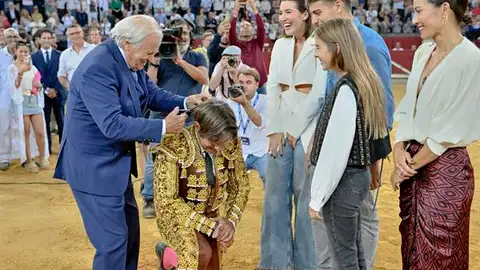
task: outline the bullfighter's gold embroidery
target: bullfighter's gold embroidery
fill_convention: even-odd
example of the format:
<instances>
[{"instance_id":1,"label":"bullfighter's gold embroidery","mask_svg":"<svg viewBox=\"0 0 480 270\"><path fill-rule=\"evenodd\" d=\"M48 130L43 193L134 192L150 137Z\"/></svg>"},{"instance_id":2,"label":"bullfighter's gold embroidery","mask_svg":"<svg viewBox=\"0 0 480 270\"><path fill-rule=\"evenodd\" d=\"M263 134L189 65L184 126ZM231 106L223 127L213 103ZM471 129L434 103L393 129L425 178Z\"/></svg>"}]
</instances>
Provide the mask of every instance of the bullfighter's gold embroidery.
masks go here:
<instances>
[{"instance_id":1,"label":"bullfighter's gold embroidery","mask_svg":"<svg viewBox=\"0 0 480 270\"><path fill-rule=\"evenodd\" d=\"M179 269L198 269L198 245L195 230L208 236L212 234L216 224L211 218L221 215L232 222L236 226L240 220L242 213L246 206L250 189L249 179L245 170L240 141L236 140L230 142L222 153L214 157L216 182L214 186L208 185L206 174L205 163L194 129L190 127L175 135L166 135L161 144L153 148L152 152L155 157L154 190L155 206L157 214L157 224L163 241L175 250L179 257Z\"/></svg>"}]
</instances>

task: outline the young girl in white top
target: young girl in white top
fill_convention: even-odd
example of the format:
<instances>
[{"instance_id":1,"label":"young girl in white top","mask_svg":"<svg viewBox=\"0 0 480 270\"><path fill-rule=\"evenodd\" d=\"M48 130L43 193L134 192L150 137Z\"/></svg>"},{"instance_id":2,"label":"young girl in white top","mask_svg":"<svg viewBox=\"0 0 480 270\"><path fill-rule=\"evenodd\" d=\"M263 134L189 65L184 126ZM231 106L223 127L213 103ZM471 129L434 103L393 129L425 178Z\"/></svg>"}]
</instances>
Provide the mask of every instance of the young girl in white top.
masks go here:
<instances>
[{"instance_id":1,"label":"young girl in white top","mask_svg":"<svg viewBox=\"0 0 480 270\"><path fill-rule=\"evenodd\" d=\"M29 172L39 172L39 167L44 170L48 170L50 165L46 155L46 136L43 110L44 94L42 89L42 85L40 81L40 75L37 69L32 64L30 58L30 51L28 46L24 43L18 43L15 56L15 62L9 67L9 71L12 88L12 97L18 103L22 102L22 107L24 134L25 152L26 156L25 169ZM34 133L39 153L39 159L38 166L32 159L32 153L30 145L32 142L30 139L32 128Z\"/></svg>"},{"instance_id":2,"label":"young girl in white top","mask_svg":"<svg viewBox=\"0 0 480 270\"><path fill-rule=\"evenodd\" d=\"M384 93L382 85L368 58L360 35L352 22L345 19L333 19L316 28L316 55L320 60L324 69L336 72L339 78L333 90L326 98L321 116L316 128L311 158L312 165L316 165L311 186L310 214L312 218L320 219L319 210L322 212L330 244L334 269L349 270L366 269L366 265L361 241L361 230L359 206L368 193L371 179L369 166L377 160L385 157L390 151L384 108Z\"/></svg>"}]
</instances>

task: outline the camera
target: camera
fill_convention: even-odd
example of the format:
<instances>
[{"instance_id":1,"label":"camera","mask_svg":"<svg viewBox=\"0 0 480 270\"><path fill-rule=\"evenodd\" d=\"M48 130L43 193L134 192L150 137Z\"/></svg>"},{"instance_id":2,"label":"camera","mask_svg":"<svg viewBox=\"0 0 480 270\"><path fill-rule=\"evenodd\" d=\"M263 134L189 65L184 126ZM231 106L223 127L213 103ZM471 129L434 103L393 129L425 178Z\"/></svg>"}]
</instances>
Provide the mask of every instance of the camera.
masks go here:
<instances>
[{"instance_id":1,"label":"camera","mask_svg":"<svg viewBox=\"0 0 480 270\"><path fill-rule=\"evenodd\" d=\"M228 96L231 98L236 98L240 96L244 93L244 86L240 84L235 84L228 87Z\"/></svg>"},{"instance_id":2,"label":"camera","mask_svg":"<svg viewBox=\"0 0 480 270\"><path fill-rule=\"evenodd\" d=\"M233 56L229 56L227 60L227 64L232 67L236 67L238 63L237 58Z\"/></svg>"},{"instance_id":3,"label":"camera","mask_svg":"<svg viewBox=\"0 0 480 270\"><path fill-rule=\"evenodd\" d=\"M174 27L170 28L166 28L162 30L163 35L163 39L161 44L159 48L159 52L154 56L158 56L162 59L175 59L177 56L177 39L178 39L182 37L183 29L182 27Z\"/></svg>"}]
</instances>

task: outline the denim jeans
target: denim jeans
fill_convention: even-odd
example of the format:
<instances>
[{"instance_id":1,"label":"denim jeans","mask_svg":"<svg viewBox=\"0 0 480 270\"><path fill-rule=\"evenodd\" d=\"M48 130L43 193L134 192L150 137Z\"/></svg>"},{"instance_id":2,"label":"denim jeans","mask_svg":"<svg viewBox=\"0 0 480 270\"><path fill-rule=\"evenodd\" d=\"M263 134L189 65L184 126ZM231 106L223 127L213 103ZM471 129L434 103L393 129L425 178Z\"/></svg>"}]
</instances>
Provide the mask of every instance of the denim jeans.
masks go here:
<instances>
[{"instance_id":1,"label":"denim jeans","mask_svg":"<svg viewBox=\"0 0 480 270\"><path fill-rule=\"evenodd\" d=\"M361 230L363 250L367 269L373 269L379 236L379 223L377 209L375 206L375 195L377 191L374 190L369 192L359 207L361 216ZM316 269L321 270L329 270L333 269L332 261L331 246L328 239L327 229L326 229L324 220L312 220L313 229L316 249ZM312 176L315 169L312 165L310 169L310 177ZM322 216L321 211L320 214Z\"/></svg>"},{"instance_id":2,"label":"denim jeans","mask_svg":"<svg viewBox=\"0 0 480 270\"><path fill-rule=\"evenodd\" d=\"M305 168L305 153L301 141L299 140L294 150L288 143L283 148L283 156L278 155L274 158L267 154L267 174L265 186L265 191L261 235L261 252L259 268L264 269L289 269L308 270L315 269L315 250L311 220L308 211L310 185L307 180ZM292 228L292 195L295 208L295 228Z\"/></svg>"},{"instance_id":3,"label":"denim jeans","mask_svg":"<svg viewBox=\"0 0 480 270\"><path fill-rule=\"evenodd\" d=\"M154 166L151 153L147 153L147 156L145 164L144 177L142 193L142 198L143 196L144 200L149 200L153 199L153 190Z\"/></svg>"},{"instance_id":4,"label":"denim jeans","mask_svg":"<svg viewBox=\"0 0 480 270\"><path fill-rule=\"evenodd\" d=\"M366 167L362 169L347 167L337 187L322 209L326 229L329 241L333 269L344 270L354 270L367 269L362 241L361 215L360 206L368 194L371 179L370 170Z\"/></svg>"},{"instance_id":5,"label":"denim jeans","mask_svg":"<svg viewBox=\"0 0 480 270\"><path fill-rule=\"evenodd\" d=\"M259 157L252 155L248 155L245 161L245 164L246 170L256 170L259 174L260 177L263 184L265 184L266 171L267 159L267 154L265 154L261 157Z\"/></svg>"}]
</instances>

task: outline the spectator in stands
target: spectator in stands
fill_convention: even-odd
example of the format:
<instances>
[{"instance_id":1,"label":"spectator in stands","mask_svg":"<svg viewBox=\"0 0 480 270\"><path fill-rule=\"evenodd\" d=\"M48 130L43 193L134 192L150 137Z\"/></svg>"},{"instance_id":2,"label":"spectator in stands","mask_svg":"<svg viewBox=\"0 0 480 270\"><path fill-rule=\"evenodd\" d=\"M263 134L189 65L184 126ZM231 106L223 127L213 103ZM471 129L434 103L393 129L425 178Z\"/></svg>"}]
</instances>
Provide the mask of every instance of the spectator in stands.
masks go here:
<instances>
[{"instance_id":1,"label":"spectator in stands","mask_svg":"<svg viewBox=\"0 0 480 270\"><path fill-rule=\"evenodd\" d=\"M89 27L89 32L88 37L89 43L93 45L97 45L101 43L102 41L102 37L100 33L100 29L99 29L95 27L91 27L90 29Z\"/></svg>"},{"instance_id":2,"label":"spectator in stands","mask_svg":"<svg viewBox=\"0 0 480 270\"><path fill-rule=\"evenodd\" d=\"M174 59L161 59L159 65L150 62L149 74L157 72L157 85L160 87L178 95L187 97L192 95L201 93L203 85L208 84L208 76L207 61L202 53L195 52L190 48L193 42L191 36L194 29L194 24L182 18L171 21L168 27L182 27L183 30L181 39L178 43L178 56ZM153 198L153 166L151 154L147 155L144 177L144 187L142 191L142 195L144 199L143 214L144 218L155 218L155 212ZM150 119L162 119L168 116L164 113L156 112L150 112ZM191 125L191 119L188 119L186 124Z\"/></svg>"},{"instance_id":3,"label":"spectator in stands","mask_svg":"<svg viewBox=\"0 0 480 270\"><path fill-rule=\"evenodd\" d=\"M0 10L0 27L4 29L9 28L10 28L10 24L7 17L6 18L5 12L4 10Z\"/></svg>"},{"instance_id":4,"label":"spectator in stands","mask_svg":"<svg viewBox=\"0 0 480 270\"><path fill-rule=\"evenodd\" d=\"M210 30L216 32L218 26L218 22L215 17L215 12L208 12L208 16L205 23L206 26L205 27L206 30Z\"/></svg>"},{"instance_id":5,"label":"spectator in stands","mask_svg":"<svg viewBox=\"0 0 480 270\"><path fill-rule=\"evenodd\" d=\"M85 9L84 10L82 6L82 8L78 8L76 13L75 18L78 24L83 27L87 25L88 25L89 21L88 15Z\"/></svg>"},{"instance_id":6,"label":"spectator in stands","mask_svg":"<svg viewBox=\"0 0 480 270\"><path fill-rule=\"evenodd\" d=\"M391 50L394 51L403 51L404 49L399 41L398 40L395 44L393 49Z\"/></svg>"},{"instance_id":7,"label":"spectator in stands","mask_svg":"<svg viewBox=\"0 0 480 270\"><path fill-rule=\"evenodd\" d=\"M265 95L257 93L260 77L258 72L254 69L248 68L244 68L239 71L238 78L238 84L243 86L243 91L240 96L235 98L231 97L227 102L235 114L237 121L237 126L239 127L238 136L241 137L243 157L245 161L245 166L247 170L256 170L259 174L261 180L265 184L267 160L267 139L266 135L267 99Z\"/></svg>"},{"instance_id":8,"label":"spectator in stands","mask_svg":"<svg viewBox=\"0 0 480 270\"><path fill-rule=\"evenodd\" d=\"M58 72L58 77L60 82L68 92L69 88L69 84L72 78L74 72L80 63L83 59L94 47L94 46L84 41L84 34L83 30L79 25L73 24L68 27L66 35L68 39L71 43L71 47L63 51L60 57L60 64Z\"/></svg>"},{"instance_id":9,"label":"spectator in stands","mask_svg":"<svg viewBox=\"0 0 480 270\"><path fill-rule=\"evenodd\" d=\"M214 37L207 50L209 59L209 76L211 76L213 72L215 65L220 61L223 51L229 44L228 38L229 34L230 22L228 21L223 21L220 25L217 32Z\"/></svg>"},{"instance_id":10,"label":"spectator in stands","mask_svg":"<svg viewBox=\"0 0 480 270\"><path fill-rule=\"evenodd\" d=\"M65 14L62 18L62 22L65 27L67 28L71 25L73 24L74 18L70 13L70 12L68 9Z\"/></svg>"},{"instance_id":11,"label":"spectator in stands","mask_svg":"<svg viewBox=\"0 0 480 270\"><path fill-rule=\"evenodd\" d=\"M40 29L46 28L47 25L42 21L41 17L36 17L32 23L31 22L29 26L31 33L31 35L35 35L36 32Z\"/></svg>"},{"instance_id":12,"label":"spectator in stands","mask_svg":"<svg viewBox=\"0 0 480 270\"><path fill-rule=\"evenodd\" d=\"M242 50L242 62L251 67L257 69L260 75L260 82L259 93L265 94L265 89L264 85L267 79L267 75L265 62L263 52L264 45L266 36L264 23L253 1L254 0L247 0L247 4L253 11L255 18L257 30L257 34L254 39L253 26L249 21L243 20L240 24L240 31L238 37L236 28L237 20L241 6L240 2L237 0L230 24L229 39L230 44L237 46Z\"/></svg>"},{"instance_id":13,"label":"spectator in stands","mask_svg":"<svg viewBox=\"0 0 480 270\"><path fill-rule=\"evenodd\" d=\"M186 13L184 14L183 18L190 21L191 22L195 22L195 16L192 12L190 8L188 8Z\"/></svg>"},{"instance_id":14,"label":"spectator in stands","mask_svg":"<svg viewBox=\"0 0 480 270\"><path fill-rule=\"evenodd\" d=\"M163 11L163 9L161 8L157 9L156 8L156 12L154 16L155 19L159 25L166 25L168 20L167 17Z\"/></svg>"},{"instance_id":15,"label":"spectator in stands","mask_svg":"<svg viewBox=\"0 0 480 270\"><path fill-rule=\"evenodd\" d=\"M207 66L209 65L208 48L214 37L214 32L210 31L207 31L203 33L200 46L199 48L194 49L195 52L199 52L203 54L207 60Z\"/></svg>"},{"instance_id":16,"label":"spectator in stands","mask_svg":"<svg viewBox=\"0 0 480 270\"><path fill-rule=\"evenodd\" d=\"M403 33L408 34L412 34L414 32L415 28L415 26L412 21L412 18L408 18L406 22L403 25Z\"/></svg>"},{"instance_id":17,"label":"spectator in stands","mask_svg":"<svg viewBox=\"0 0 480 270\"><path fill-rule=\"evenodd\" d=\"M396 19L392 22L391 27L392 31L391 32L395 34L399 34L402 33L403 23L401 20L401 19L400 15L396 15L395 18Z\"/></svg>"},{"instance_id":18,"label":"spectator in stands","mask_svg":"<svg viewBox=\"0 0 480 270\"><path fill-rule=\"evenodd\" d=\"M371 29L378 33L380 33L380 23L378 19L378 16L372 19L372 21L369 26Z\"/></svg>"},{"instance_id":19,"label":"spectator in stands","mask_svg":"<svg viewBox=\"0 0 480 270\"><path fill-rule=\"evenodd\" d=\"M270 19L271 17L271 13L272 9L271 4L269 0L262 0L260 3L260 12L265 15L267 19Z\"/></svg>"},{"instance_id":20,"label":"spectator in stands","mask_svg":"<svg viewBox=\"0 0 480 270\"><path fill-rule=\"evenodd\" d=\"M196 21L197 31L199 34L203 34L204 30L205 32L206 23L206 19L207 19L204 13L204 9L202 8L199 9L199 13L196 17Z\"/></svg>"},{"instance_id":21,"label":"spectator in stands","mask_svg":"<svg viewBox=\"0 0 480 270\"><path fill-rule=\"evenodd\" d=\"M12 1L8 2L8 8L6 12L6 15L11 26L13 24L16 19L17 23L19 22L21 17L20 18L20 13L15 7L14 3Z\"/></svg>"},{"instance_id":22,"label":"spectator in stands","mask_svg":"<svg viewBox=\"0 0 480 270\"><path fill-rule=\"evenodd\" d=\"M44 101L44 115L45 119L49 153L52 154L52 142L50 124L52 109L58 126L59 144L60 144L62 136L64 120L64 102L66 99L66 91L58 79L57 75L59 67L61 52L58 51L52 48L52 43L53 33L48 30L44 29L39 31L40 35L41 49L32 55L32 62L33 64L41 74L41 82L43 86L45 94Z\"/></svg>"},{"instance_id":23,"label":"spectator in stands","mask_svg":"<svg viewBox=\"0 0 480 270\"><path fill-rule=\"evenodd\" d=\"M384 108L388 129L391 130L393 126L394 100L391 84L391 56L383 38L371 29L361 24L359 20L352 15L349 0L338 1L330 0L309 0L314 22L319 24L335 18L342 18L350 20L355 24L362 38L367 54L372 65L380 79L384 88L385 96ZM380 163L376 162L370 168L372 175L372 181L371 190L360 207L362 228L362 243L363 241L367 269L373 268L378 241L379 233L377 209L374 207L375 203L375 195L378 184ZM316 239L317 261L317 268L331 268L332 264L328 245L325 241L327 238L324 221L314 220L313 225ZM338 78L335 73L329 71L326 90L327 95L331 93ZM311 157L308 153L306 157ZM314 169L313 165L310 170Z\"/></svg>"},{"instance_id":24,"label":"spectator in stands","mask_svg":"<svg viewBox=\"0 0 480 270\"><path fill-rule=\"evenodd\" d=\"M220 62L216 64L210 80L210 89L214 90L216 99L223 101L227 101L229 97L228 88L233 85L237 83L238 76L241 70L249 68L250 67L241 62L241 54L242 52L240 48L236 46L229 46L223 51L222 56Z\"/></svg>"},{"instance_id":25,"label":"spectator in stands","mask_svg":"<svg viewBox=\"0 0 480 270\"><path fill-rule=\"evenodd\" d=\"M101 34L104 35L108 35L109 33L112 28L112 24L110 22L107 17L104 17L101 24Z\"/></svg>"}]
</instances>

